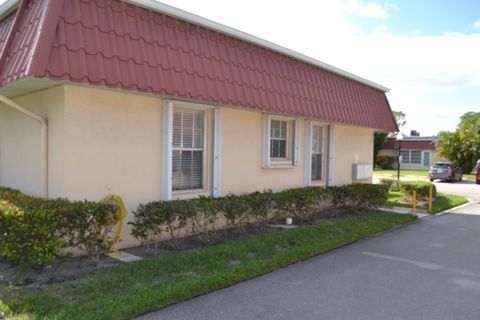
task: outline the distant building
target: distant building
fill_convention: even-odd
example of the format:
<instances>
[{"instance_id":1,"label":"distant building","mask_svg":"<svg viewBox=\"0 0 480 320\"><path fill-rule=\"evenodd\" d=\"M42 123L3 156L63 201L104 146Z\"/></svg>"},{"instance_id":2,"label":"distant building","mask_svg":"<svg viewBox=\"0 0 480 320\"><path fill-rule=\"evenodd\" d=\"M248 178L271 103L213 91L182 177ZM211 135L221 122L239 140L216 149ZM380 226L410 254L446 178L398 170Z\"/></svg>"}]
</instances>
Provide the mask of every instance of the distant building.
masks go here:
<instances>
[{"instance_id":1,"label":"distant building","mask_svg":"<svg viewBox=\"0 0 480 320\"><path fill-rule=\"evenodd\" d=\"M399 142L401 147L401 166L403 169L420 170L424 170L429 169L434 158L436 158L437 143L440 138L439 136L409 136L399 140L395 138L387 138L383 149L379 151L379 155L392 156L395 160L395 167L399 146Z\"/></svg>"}]
</instances>

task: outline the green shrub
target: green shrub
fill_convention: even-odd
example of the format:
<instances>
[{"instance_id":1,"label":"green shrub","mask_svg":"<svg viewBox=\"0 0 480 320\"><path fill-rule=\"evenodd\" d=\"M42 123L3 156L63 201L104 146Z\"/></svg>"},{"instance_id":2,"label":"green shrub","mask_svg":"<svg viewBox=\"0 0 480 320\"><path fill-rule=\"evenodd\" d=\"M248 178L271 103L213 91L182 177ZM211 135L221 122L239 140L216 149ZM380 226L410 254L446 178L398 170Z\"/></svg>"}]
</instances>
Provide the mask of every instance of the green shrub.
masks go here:
<instances>
[{"instance_id":1,"label":"green shrub","mask_svg":"<svg viewBox=\"0 0 480 320\"><path fill-rule=\"evenodd\" d=\"M0 207L0 233L2 237L0 241L0 257L12 263L28 267L39 268L52 262L60 256L60 249L71 247L84 249L90 260L95 261L102 254L110 249L112 244L107 235L111 227L117 220L115 206L99 202L83 201L70 201L66 199L45 199L26 195L17 190L6 188L0 188L0 199L3 203Z\"/></svg>"},{"instance_id":2,"label":"green shrub","mask_svg":"<svg viewBox=\"0 0 480 320\"><path fill-rule=\"evenodd\" d=\"M347 209L351 211L356 212L371 208L377 207L382 205L386 202L388 195L388 187L384 185L366 184L350 184L350 185L327 187L332 197L331 199L332 207L335 208L337 215L340 210Z\"/></svg>"},{"instance_id":3,"label":"green shrub","mask_svg":"<svg viewBox=\"0 0 480 320\"><path fill-rule=\"evenodd\" d=\"M355 212L384 204L387 198L388 190L387 186L366 184L352 184L338 187L312 187L288 189L274 194L270 190L240 195L230 195L220 198L201 197L196 199L188 200L158 201L140 205L134 212L134 221L128 223L132 225L132 235L148 246L152 245L157 246L159 241L171 239L175 247L179 236L188 232L187 228L191 228L191 233L197 234L203 243L208 243L216 232L215 223L221 217L226 221L226 228L234 227L241 228L249 223L265 224L271 219L290 217L303 220L310 220L314 214L325 207L325 203L336 209L348 209Z\"/></svg>"},{"instance_id":4,"label":"green shrub","mask_svg":"<svg viewBox=\"0 0 480 320\"><path fill-rule=\"evenodd\" d=\"M136 211L133 212L135 220L128 223L133 226L131 234L136 238L141 240L143 244L149 246L153 243L156 248L160 240L165 240L164 234L168 234L173 246L177 248L177 241L180 232L187 227L189 212L191 208L185 200L173 200L171 201L162 201L152 202L145 204L140 204Z\"/></svg>"},{"instance_id":5,"label":"green shrub","mask_svg":"<svg viewBox=\"0 0 480 320\"><path fill-rule=\"evenodd\" d=\"M220 212L222 208L220 200L213 198L203 196L199 197L200 198L185 201L186 204L190 205L188 212L188 216L191 221L192 233L197 234L199 238L203 243L207 243L211 242L212 238L216 230L215 226L217 221L220 216Z\"/></svg>"},{"instance_id":6,"label":"green shrub","mask_svg":"<svg viewBox=\"0 0 480 320\"><path fill-rule=\"evenodd\" d=\"M416 191L418 201L419 200L424 200L428 199L429 192L429 188L432 187L432 196L435 197L437 193L436 186L432 183L424 181L401 181L400 186L400 190L406 195L407 199L411 199L412 197L413 191Z\"/></svg>"},{"instance_id":7,"label":"green shrub","mask_svg":"<svg viewBox=\"0 0 480 320\"><path fill-rule=\"evenodd\" d=\"M24 267L40 268L44 265L52 263L57 257L58 251L65 246L66 242L58 233L58 223L56 219L55 214L52 210L40 208L33 210L25 211L13 204L4 200L0 200L0 257L6 260Z\"/></svg>"},{"instance_id":8,"label":"green shrub","mask_svg":"<svg viewBox=\"0 0 480 320\"><path fill-rule=\"evenodd\" d=\"M227 196L219 199L220 210L225 217L227 226L235 227L236 228L241 228L245 232L244 226L249 223L249 215L244 214L249 211L248 195L235 195L231 194Z\"/></svg>"},{"instance_id":9,"label":"green shrub","mask_svg":"<svg viewBox=\"0 0 480 320\"><path fill-rule=\"evenodd\" d=\"M393 157L384 155L378 155L375 160L375 164L382 169L392 169L393 167L394 162L395 162Z\"/></svg>"},{"instance_id":10,"label":"green shrub","mask_svg":"<svg viewBox=\"0 0 480 320\"><path fill-rule=\"evenodd\" d=\"M388 179L384 178L380 180L380 184L385 185L389 190L394 191L398 191L400 190L398 184L398 180L394 179Z\"/></svg>"},{"instance_id":11,"label":"green shrub","mask_svg":"<svg viewBox=\"0 0 480 320\"><path fill-rule=\"evenodd\" d=\"M323 199L327 197L327 189L316 187L308 187L304 188L299 188L287 189L273 195L274 207L277 211L279 218L292 217L299 218L303 220L307 220L319 209L319 205Z\"/></svg>"},{"instance_id":12,"label":"green shrub","mask_svg":"<svg viewBox=\"0 0 480 320\"><path fill-rule=\"evenodd\" d=\"M354 211L364 210L370 208L378 207L386 203L388 196L388 187L383 185L371 184L352 184L347 186L346 186L348 195L347 200L347 204L349 208Z\"/></svg>"},{"instance_id":13,"label":"green shrub","mask_svg":"<svg viewBox=\"0 0 480 320\"><path fill-rule=\"evenodd\" d=\"M111 251L112 243L109 234L112 228L117 221L116 207L110 204L100 202L84 201L79 201L71 202L65 199L52 200L56 208L55 212L61 219L61 225L67 234L68 246L77 248L84 249L89 259L93 262L97 260L106 252Z\"/></svg>"},{"instance_id":14,"label":"green shrub","mask_svg":"<svg viewBox=\"0 0 480 320\"><path fill-rule=\"evenodd\" d=\"M248 207L248 211L243 214L246 214L249 220L255 220L259 224L263 225L267 223L269 219L269 215L272 204L274 199L274 195L271 190L264 190L263 193L257 191L246 195L245 199Z\"/></svg>"}]
</instances>

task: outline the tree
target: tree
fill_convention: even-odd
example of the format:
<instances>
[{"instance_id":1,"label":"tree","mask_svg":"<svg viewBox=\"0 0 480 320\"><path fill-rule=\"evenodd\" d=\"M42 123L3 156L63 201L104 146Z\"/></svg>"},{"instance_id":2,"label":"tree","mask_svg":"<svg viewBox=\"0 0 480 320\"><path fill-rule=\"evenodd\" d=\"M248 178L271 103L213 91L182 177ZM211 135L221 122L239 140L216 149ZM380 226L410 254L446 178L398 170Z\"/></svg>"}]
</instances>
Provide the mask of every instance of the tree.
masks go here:
<instances>
[{"instance_id":1,"label":"tree","mask_svg":"<svg viewBox=\"0 0 480 320\"><path fill-rule=\"evenodd\" d=\"M467 112L460 118L460 122L457 126L456 132L448 132L444 131L439 133L441 138L438 143L437 151L439 155L444 157L451 161L455 162L463 168L464 173L470 173L473 169L478 158L478 154L480 143L480 134L478 131L480 128L480 112Z\"/></svg>"},{"instance_id":2,"label":"tree","mask_svg":"<svg viewBox=\"0 0 480 320\"><path fill-rule=\"evenodd\" d=\"M406 115L404 112L400 111L392 111L396 121L397 125L399 129L405 125L406 123L406 119L405 121Z\"/></svg>"},{"instance_id":3,"label":"tree","mask_svg":"<svg viewBox=\"0 0 480 320\"><path fill-rule=\"evenodd\" d=\"M390 132L376 132L374 135L374 158L372 159L376 159L380 150L383 149L385 143L388 136L391 136L396 133ZM406 122L405 120L406 114L401 111L392 111L399 129L403 126L404 126Z\"/></svg>"}]
</instances>

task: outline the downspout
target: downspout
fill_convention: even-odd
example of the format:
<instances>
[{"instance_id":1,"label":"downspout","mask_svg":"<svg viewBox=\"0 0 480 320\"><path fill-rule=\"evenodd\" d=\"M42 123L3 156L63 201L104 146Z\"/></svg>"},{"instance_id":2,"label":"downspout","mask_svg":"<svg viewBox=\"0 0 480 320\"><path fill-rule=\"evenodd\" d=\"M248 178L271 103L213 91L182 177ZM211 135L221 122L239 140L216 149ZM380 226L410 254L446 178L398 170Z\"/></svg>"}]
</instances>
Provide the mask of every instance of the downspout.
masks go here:
<instances>
[{"instance_id":1,"label":"downspout","mask_svg":"<svg viewBox=\"0 0 480 320\"><path fill-rule=\"evenodd\" d=\"M10 99L0 94L0 101L6 105L18 111L39 122L41 126L42 146L42 152L43 180L43 196L48 199L48 136L48 124L47 119L43 116L31 110L16 103Z\"/></svg>"}]
</instances>

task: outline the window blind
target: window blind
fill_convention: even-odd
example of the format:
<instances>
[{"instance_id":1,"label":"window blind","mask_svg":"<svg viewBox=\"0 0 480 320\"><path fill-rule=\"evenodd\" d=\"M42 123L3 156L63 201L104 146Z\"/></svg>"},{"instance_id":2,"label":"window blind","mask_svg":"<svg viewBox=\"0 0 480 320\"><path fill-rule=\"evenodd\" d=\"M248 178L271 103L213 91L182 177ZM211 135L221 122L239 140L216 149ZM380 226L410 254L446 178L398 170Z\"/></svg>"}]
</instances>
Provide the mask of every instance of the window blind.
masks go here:
<instances>
[{"instance_id":1,"label":"window blind","mask_svg":"<svg viewBox=\"0 0 480 320\"><path fill-rule=\"evenodd\" d=\"M400 154L402 158L401 163L404 164L409 164L410 162L410 154L409 150L401 150Z\"/></svg>"},{"instance_id":2,"label":"window blind","mask_svg":"<svg viewBox=\"0 0 480 320\"><path fill-rule=\"evenodd\" d=\"M322 180L322 175L323 153L323 127L314 125L312 127L312 147L311 158L312 156L311 163L311 181L317 181Z\"/></svg>"},{"instance_id":3,"label":"window blind","mask_svg":"<svg viewBox=\"0 0 480 320\"><path fill-rule=\"evenodd\" d=\"M275 120L271 120L270 137L270 158L287 158L287 136L288 128L287 121Z\"/></svg>"},{"instance_id":4,"label":"window blind","mask_svg":"<svg viewBox=\"0 0 480 320\"><path fill-rule=\"evenodd\" d=\"M199 189L203 188L204 156L205 115L203 110L198 110L183 108L173 108L172 139L172 190L179 190Z\"/></svg>"},{"instance_id":5,"label":"window blind","mask_svg":"<svg viewBox=\"0 0 480 320\"><path fill-rule=\"evenodd\" d=\"M416 151L412 150L411 153L411 158L410 160L412 164L420 164L421 162L421 151Z\"/></svg>"}]
</instances>

